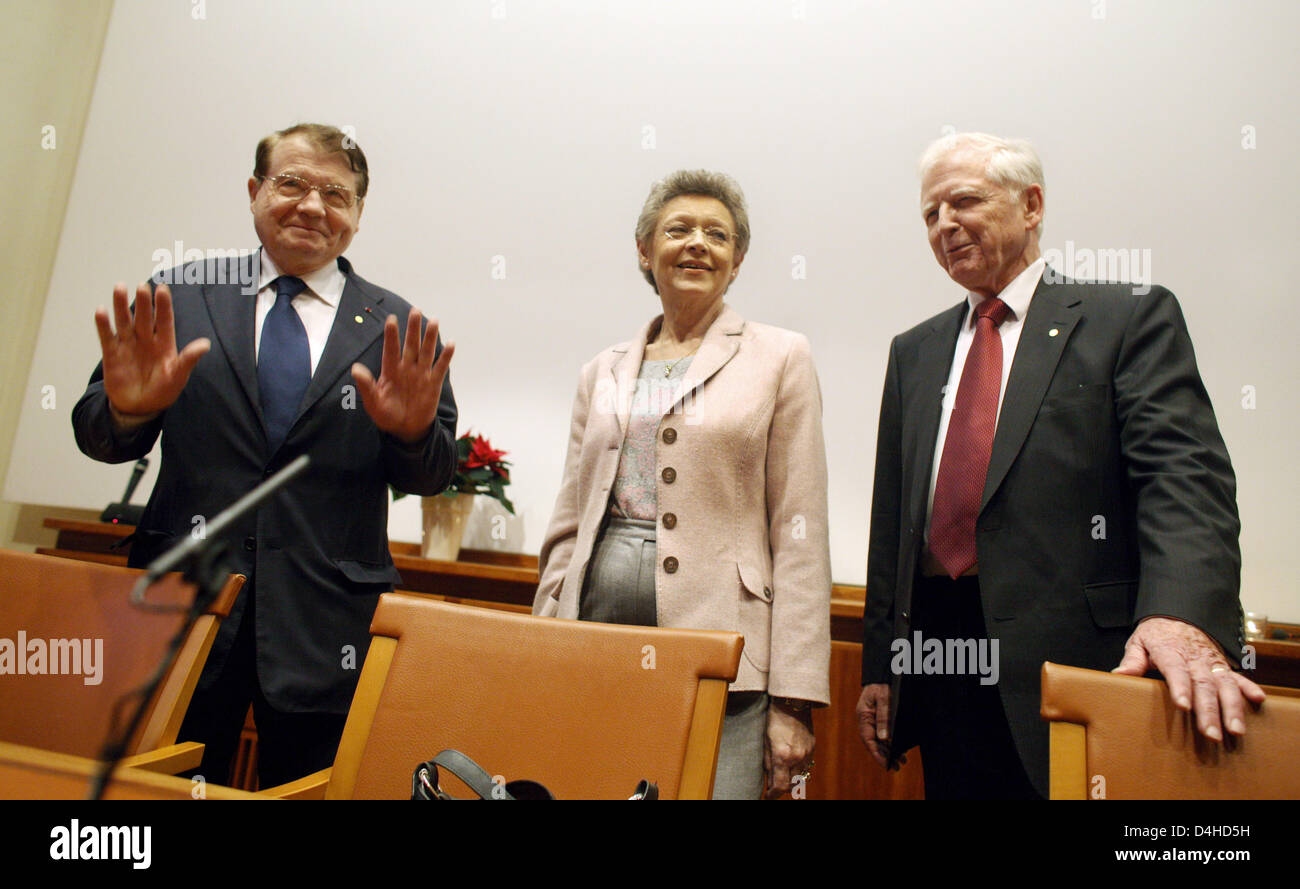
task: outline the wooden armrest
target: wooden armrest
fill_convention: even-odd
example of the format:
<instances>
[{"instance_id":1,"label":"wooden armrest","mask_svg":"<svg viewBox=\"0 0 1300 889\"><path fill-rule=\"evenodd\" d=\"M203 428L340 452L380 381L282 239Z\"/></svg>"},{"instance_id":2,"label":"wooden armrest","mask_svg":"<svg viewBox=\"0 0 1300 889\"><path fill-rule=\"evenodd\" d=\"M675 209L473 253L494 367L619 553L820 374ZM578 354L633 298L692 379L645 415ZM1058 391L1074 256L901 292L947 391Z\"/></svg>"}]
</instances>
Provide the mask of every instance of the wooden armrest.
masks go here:
<instances>
[{"instance_id":1,"label":"wooden armrest","mask_svg":"<svg viewBox=\"0 0 1300 889\"><path fill-rule=\"evenodd\" d=\"M172 775L198 768L201 762L205 746L198 742L183 742L147 752L125 757L120 762L120 767L131 767L157 773Z\"/></svg>"},{"instance_id":2,"label":"wooden armrest","mask_svg":"<svg viewBox=\"0 0 1300 889\"><path fill-rule=\"evenodd\" d=\"M263 790L259 790L257 794L280 799L298 799L319 800L324 799L326 789L332 772L332 768L327 768L296 780Z\"/></svg>"}]
</instances>

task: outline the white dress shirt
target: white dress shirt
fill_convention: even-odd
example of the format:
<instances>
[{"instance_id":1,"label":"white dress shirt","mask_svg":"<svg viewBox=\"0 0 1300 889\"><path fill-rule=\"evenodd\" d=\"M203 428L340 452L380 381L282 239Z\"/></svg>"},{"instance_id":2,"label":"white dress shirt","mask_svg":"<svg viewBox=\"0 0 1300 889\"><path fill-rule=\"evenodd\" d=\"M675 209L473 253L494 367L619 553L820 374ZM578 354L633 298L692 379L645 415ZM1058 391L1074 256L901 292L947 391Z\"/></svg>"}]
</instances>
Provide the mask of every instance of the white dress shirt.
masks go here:
<instances>
[{"instance_id":1,"label":"white dress shirt","mask_svg":"<svg viewBox=\"0 0 1300 889\"><path fill-rule=\"evenodd\" d=\"M998 404L999 414L1024 321L1031 301L1045 268L1045 259L1040 257L1023 271L997 295L1011 311L998 328L1002 346L1002 370ZM973 292L967 296L969 306L956 343L949 377L943 394L941 415L936 442L928 493L925 535L927 546L936 484L950 419L968 353L973 342L975 331L975 308L986 298Z\"/></svg>"},{"instance_id":2,"label":"white dress shirt","mask_svg":"<svg viewBox=\"0 0 1300 889\"><path fill-rule=\"evenodd\" d=\"M300 277L308 287L293 298L291 304L300 317L308 336L311 370L314 375L332 328L346 280L336 261L332 261L316 270ZM266 251L261 250L260 273L255 316L255 359L260 353L260 343L264 322L277 297L276 289L272 284L281 274Z\"/></svg>"}]
</instances>

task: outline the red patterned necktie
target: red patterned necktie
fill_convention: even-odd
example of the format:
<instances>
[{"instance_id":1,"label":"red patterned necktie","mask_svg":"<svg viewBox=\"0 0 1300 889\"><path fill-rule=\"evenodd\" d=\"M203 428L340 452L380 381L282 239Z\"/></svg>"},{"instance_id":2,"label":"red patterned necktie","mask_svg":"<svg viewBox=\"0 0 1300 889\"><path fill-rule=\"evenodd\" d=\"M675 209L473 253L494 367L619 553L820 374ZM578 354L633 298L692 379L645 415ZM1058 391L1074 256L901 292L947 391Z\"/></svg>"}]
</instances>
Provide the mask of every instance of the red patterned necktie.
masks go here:
<instances>
[{"instance_id":1,"label":"red patterned necktie","mask_svg":"<svg viewBox=\"0 0 1300 889\"><path fill-rule=\"evenodd\" d=\"M950 419L935 489L929 538L929 550L951 578L956 579L976 564L975 526L988 470L997 417L1002 374L1002 344L997 328L1010 312L1008 306L995 296L985 300L976 307L976 330L964 366Z\"/></svg>"}]
</instances>

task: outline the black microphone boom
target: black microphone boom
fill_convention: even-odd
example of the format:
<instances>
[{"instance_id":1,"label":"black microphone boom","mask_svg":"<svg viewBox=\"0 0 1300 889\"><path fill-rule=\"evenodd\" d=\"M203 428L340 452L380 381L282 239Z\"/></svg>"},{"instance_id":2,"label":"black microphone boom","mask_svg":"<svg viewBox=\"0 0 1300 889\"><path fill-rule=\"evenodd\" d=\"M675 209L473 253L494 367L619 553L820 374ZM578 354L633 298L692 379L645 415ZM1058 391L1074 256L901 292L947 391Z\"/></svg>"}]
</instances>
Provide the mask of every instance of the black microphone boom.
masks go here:
<instances>
[{"instance_id":1,"label":"black microphone boom","mask_svg":"<svg viewBox=\"0 0 1300 889\"><path fill-rule=\"evenodd\" d=\"M303 454L223 511L214 519L206 524L205 532L202 537L189 537L165 552L147 567L147 574L138 584L132 597L135 602L141 601L144 588L167 572L174 570L202 550L210 546L208 540L220 537L226 528L283 486L307 467L310 461L308 455Z\"/></svg>"},{"instance_id":2,"label":"black microphone boom","mask_svg":"<svg viewBox=\"0 0 1300 889\"><path fill-rule=\"evenodd\" d=\"M144 507L140 505L131 505L130 501L149 464L148 457L143 457L136 462L121 502L111 503L101 514L99 521L118 524L138 525L143 514Z\"/></svg>"}]
</instances>

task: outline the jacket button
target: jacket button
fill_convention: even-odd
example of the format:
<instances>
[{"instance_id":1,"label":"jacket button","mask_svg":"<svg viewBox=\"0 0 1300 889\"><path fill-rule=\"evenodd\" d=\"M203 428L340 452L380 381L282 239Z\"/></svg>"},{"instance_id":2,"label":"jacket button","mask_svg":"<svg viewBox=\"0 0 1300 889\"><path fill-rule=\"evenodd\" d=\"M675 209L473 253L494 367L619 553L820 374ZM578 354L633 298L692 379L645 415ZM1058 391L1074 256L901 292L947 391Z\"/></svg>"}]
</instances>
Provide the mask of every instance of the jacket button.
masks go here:
<instances>
[{"instance_id":1,"label":"jacket button","mask_svg":"<svg viewBox=\"0 0 1300 889\"><path fill-rule=\"evenodd\" d=\"M669 556L664 560L663 565L665 572L671 574L677 571L679 564L677 558Z\"/></svg>"},{"instance_id":2,"label":"jacket button","mask_svg":"<svg viewBox=\"0 0 1300 889\"><path fill-rule=\"evenodd\" d=\"M660 475L665 483L670 484L674 482L676 478L676 472L674 468L670 467L665 467Z\"/></svg>"},{"instance_id":3,"label":"jacket button","mask_svg":"<svg viewBox=\"0 0 1300 889\"><path fill-rule=\"evenodd\" d=\"M251 552L256 550L256 540L254 536L249 536L244 539L243 544L244 549Z\"/></svg>"},{"instance_id":4,"label":"jacket button","mask_svg":"<svg viewBox=\"0 0 1300 889\"><path fill-rule=\"evenodd\" d=\"M670 512L663 515L662 520L664 527L668 529L674 529L677 523L677 517L672 513Z\"/></svg>"},{"instance_id":5,"label":"jacket button","mask_svg":"<svg viewBox=\"0 0 1300 889\"><path fill-rule=\"evenodd\" d=\"M675 428L670 427L665 429L662 434L663 441L668 444L671 444L675 442L677 438L677 432Z\"/></svg>"},{"instance_id":6,"label":"jacket button","mask_svg":"<svg viewBox=\"0 0 1300 889\"><path fill-rule=\"evenodd\" d=\"M901 613L902 620L906 621L910 620L909 614L906 610Z\"/></svg>"}]
</instances>

